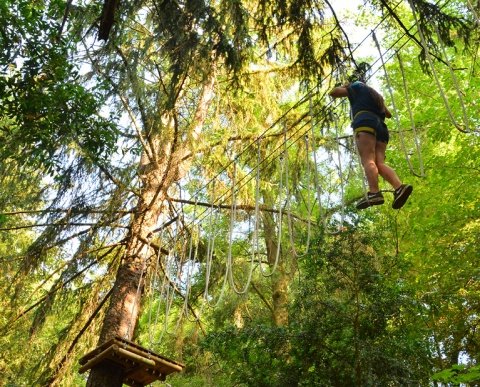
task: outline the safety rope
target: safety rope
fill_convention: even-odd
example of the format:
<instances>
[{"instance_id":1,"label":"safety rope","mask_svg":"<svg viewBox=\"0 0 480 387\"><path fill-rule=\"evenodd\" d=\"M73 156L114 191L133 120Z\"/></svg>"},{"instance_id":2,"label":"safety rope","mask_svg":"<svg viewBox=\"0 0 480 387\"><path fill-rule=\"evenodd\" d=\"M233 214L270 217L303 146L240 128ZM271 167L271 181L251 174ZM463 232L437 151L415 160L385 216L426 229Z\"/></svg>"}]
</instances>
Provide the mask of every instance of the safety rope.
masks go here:
<instances>
[{"instance_id":1,"label":"safety rope","mask_svg":"<svg viewBox=\"0 0 480 387\"><path fill-rule=\"evenodd\" d=\"M401 127L398 110L396 105L390 78L388 71L387 71L380 45L374 31L372 31L372 37L375 43L377 49L381 60L381 64L384 72L387 86L388 93L389 93L392 105L394 119L398 134L399 134L400 142L406 160L409 168L412 174L418 177L422 177L422 174L416 172L412 163L411 159L409 155L406 147L404 133Z\"/></svg>"},{"instance_id":2,"label":"safety rope","mask_svg":"<svg viewBox=\"0 0 480 387\"><path fill-rule=\"evenodd\" d=\"M415 24L417 28L422 46L426 57L430 67L432 71L433 76L441 96L450 119L455 128L459 131L463 133L469 133L468 128L464 128L459 124L454 116L447 97L445 92L442 86L429 51L423 31L418 19L415 6L412 0L408 0L409 4L411 8L414 19Z\"/></svg>"},{"instance_id":3,"label":"safety rope","mask_svg":"<svg viewBox=\"0 0 480 387\"><path fill-rule=\"evenodd\" d=\"M233 272L233 258L232 254L233 240L234 224L236 217L237 212L236 193L237 188L235 184L236 180L237 169L237 165L236 161L233 165L232 187L231 200L232 200L230 214L229 237L228 241L227 262L227 274L229 281L230 286L235 293L239 295L245 294L248 290L251 281L254 268L254 255L251 255L250 263L250 267L245 285L240 291L235 284Z\"/></svg>"},{"instance_id":4,"label":"safety rope","mask_svg":"<svg viewBox=\"0 0 480 387\"><path fill-rule=\"evenodd\" d=\"M397 50L396 53L402 77L406 106L409 113L410 125L412 129L413 133L414 142L419 164L419 170L420 168L419 177L425 177L425 174L420 142L416 127L410 102L410 97L409 93L402 59L400 54Z\"/></svg>"}]
</instances>

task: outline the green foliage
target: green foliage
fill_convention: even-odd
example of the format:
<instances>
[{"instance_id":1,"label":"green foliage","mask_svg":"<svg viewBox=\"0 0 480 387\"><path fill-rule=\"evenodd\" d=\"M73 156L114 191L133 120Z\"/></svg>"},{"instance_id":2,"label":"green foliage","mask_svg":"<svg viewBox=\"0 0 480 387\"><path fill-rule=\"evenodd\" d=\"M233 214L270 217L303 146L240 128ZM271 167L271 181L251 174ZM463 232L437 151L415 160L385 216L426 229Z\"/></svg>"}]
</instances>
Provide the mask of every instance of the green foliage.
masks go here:
<instances>
[{"instance_id":1,"label":"green foliage","mask_svg":"<svg viewBox=\"0 0 480 387\"><path fill-rule=\"evenodd\" d=\"M475 382L480 382L480 366L476 366L468 367L464 365L456 365L448 369L443 370L432 375L432 380L456 386L463 384L468 386Z\"/></svg>"},{"instance_id":2,"label":"green foliage","mask_svg":"<svg viewBox=\"0 0 480 387\"><path fill-rule=\"evenodd\" d=\"M213 354L218 361L221 368L236 385L247 386L265 386L296 385L289 371L289 344L290 334L287 329L263 325L254 323L241 329L231 327L211 333L201 343L203 350Z\"/></svg>"},{"instance_id":3,"label":"green foliage","mask_svg":"<svg viewBox=\"0 0 480 387\"><path fill-rule=\"evenodd\" d=\"M274 327L257 317L241 328L230 326L212 331L201 341L202 353L197 358L210 354L217 360L217 367L227 373L236 384L248 386L375 385L392 383L402 385L428 382L429 345L424 332L409 323L421 310L402 277L408 269L402 258L376 254L373 247L380 247L379 241L371 236L365 227L339 235L332 240L316 240L314 245L326 247L312 250L302 263L303 280L297 285L290 309L290 321L288 327Z\"/></svg>"},{"instance_id":4,"label":"green foliage","mask_svg":"<svg viewBox=\"0 0 480 387\"><path fill-rule=\"evenodd\" d=\"M77 386L85 381L76 372L78 358L96 345L102 314L94 318L114 280L124 244L134 231L129 216L147 213L138 205L149 168L165 167L154 179L157 193L167 194L165 219L176 217L187 235L195 235L190 208L179 215L174 199L191 199L201 186L201 201L209 202L231 192L232 157L236 158L238 176L249 178L257 164L257 143L264 167L260 175L261 205L277 211L289 191L288 210L296 216L290 231L284 215L280 270L267 279L256 272L248 296L239 297L229 288L214 311L201 300L205 286L207 236L217 234L209 288L212 304L220 297L228 247L229 210L227 199L213 224L202 225L196 262L176 262L175 270L186 264L196 269L187 303L184 273L173 274L175 300L168 316L165 303L151 288L136 335L139 342L187 364L186 373L168 379L173 386L429 385L432 372L443 369L431 378L444 383L476 383L479 367L457 365L462 353L475 365L480 361L479 312L480 308L478 164L480 157L478 134L464 135L454 130L441 98L415 58L422 52L392 17L387 1L369 2L389 16L387 41L401 41L412 104L419 133L417 139L406 129L406 155L415 154L414 141L420 139L428 178L410 176L396 131L409 126L401 75L396 64L389 66L402 126L393 130L387 158L404 180L415 183L414 195L400 212L393 212L387 205L360 213L347 211L343 225L339 220L339 178L332 152L338 151L324 96L331 80L320 77L335 69L334 78L341 78L348 61L342 31L325 24L327 2L295 1L205 1L121 2L111 40L102 46L93 41L100 2L33 1L19 0L0 3L0 229L0 373L8 384ZM473 128L477 126L477 51L470 55L461 50L473 39L469 24L463 18L464 2L454 2L442 10L429 2L417 1L433 52L443 55L432 28L432 21L440 27L440 36L454 62ZM234 276L237 285L245 283L248 271L252 229L245 230L256 200L253 178L237 194L238 203L246 208L237 212L238 238L233 242ZM342 231L331 236L323 227L315 197L312 168L320 172L319 185L326 200L327 223ZM347 201L360 194L360 177L353 173L352 143L346 141L343 156L351 162L346 176ZM440 76L456 118L461 117L461 105L446 67L439 61ZM288 325L275 325L278 278L285 280ZM262 226L271 221L271 233L261 231L262 244L277 242L278 214L261 217ZM203 112L198 99L209 78L215 81L203 121L195 121ZM279 192L281 152L289 165L288 187ZM306 153L303 135L312 123L315 130ZM399 7L398 16L411 25L411 11ZM307 217L315 235L307 252ZM154 237L161 259L168 243ZM167 274L159 268L154 286L160 287ZM219 175L217 186L205 188L204 183ZM167 186L161 186L172 169L176 173ZM307 86L320 81L315 96ZM313 166L312 153L325 157ZM21 211L45 210L38 216ZM294 250L287 232L293 233ZM167 159L176 150L178 158ZM144 276L150 281L153 269Z\"/></svg>"},{"instance_id":5,"label":"green foliage","mask_svg":"<svg viewBox=\"0 0 480 387\"><path fill-rule=\"evenodd\" d=\"M409 315L414 317L417 307L413 295L402 278L407 267L401 257L382 254L381 234L375 237L363 226L356 230L341 234L332 241L325 241L322 249L310 257L305 266L306 281L299 287L292 315L296 320L291 322L299 332L296 343L291 346L295 349L295 357L300 364L300 385L374 385L390 383L404 385L427 380L429 350L422 331L414 328L405 322Z\"/></svg>"},{"instance_id":6,"label":"green foliage","mask_svg":"<svg viewBox=\"0 0 480 387\"><path fill-rule=\"evenodd\" d=\"M78 76L78 68L71 60L75 47L75 42L70 41L60 33L60 25L52 20L61 19L63 2L49 2L45 5L24 1L3 3L8 10L2 14L0 24L10 26L5 28L0 41L3 57L0 75L0 90L2 90L0 102L1 127L0 138L0 160L11 158L28 165L37 167L41 165L47 172L53 173L53 169L59 169L70 149L75 148L95 159L109 156L116 142L117 134L114 125L99 115L100 108L103 102L99 95L89 91ZM11 26L12 19L16 25Z\"/></svg>"}]
</instances>

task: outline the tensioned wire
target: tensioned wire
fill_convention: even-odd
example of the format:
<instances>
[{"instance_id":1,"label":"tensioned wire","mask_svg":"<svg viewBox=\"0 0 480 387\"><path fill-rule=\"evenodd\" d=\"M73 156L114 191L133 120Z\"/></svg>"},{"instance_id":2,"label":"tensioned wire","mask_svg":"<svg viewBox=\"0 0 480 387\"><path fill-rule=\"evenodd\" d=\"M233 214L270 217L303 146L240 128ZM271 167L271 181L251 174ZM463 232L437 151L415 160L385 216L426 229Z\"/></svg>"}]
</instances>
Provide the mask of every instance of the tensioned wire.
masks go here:
<instances>
[{"instance_id":1,"label":"tensioned wire","mask_svg":"<svg viewBox=\"0 0 480 387\"><path fill-rule=\"evenodd\" d=\"M244 176L237 184L233 184L231 195L224 194L216 198L211 204L209 208L211 216L215 206L214 202L218 202L217 207L220 203L224 203L230 196L232 198L231 211L231 218L233 218L236 211L235 193L253 179L253 171L258 175L260 169L260 165L264 163L264 168L271 164L277 157L281 157L281 153L285 155L287 150L301 139L305 137L309 129L301 134L296 138L293 137L302 131L305 126L313 122L313 118L318 116L311 114L312 108L309 112L301 116L292 127L293 128L309 114L310 116L310 120L304 123L287 138L285 134L285 128L283 129L284 133L284 141L266 156L263 160L259 161L257 159L257 165L252 171L244 175ZM226 275L224 281L228 276L230 284L237 293L242 294L247 290L251 275L251 269L250 271L249 278L243 290L239 291L235 286L232 275L233 274L232 270L231 251L231 245L229 248L229 256ZM197 191L197 196L199 191L205 188L211 183L215 183L217 177L226 170L233 162L235 170L240 155L244 153L252 144L250 144L242 150L223 170L203 187ZM265 133L278 123L293 107L279 119L261 135L255 140L258 147L260 141ZM304 103L307 97L311 103L311 98L313 87L295 106L299 106ZM389 47L386 52L390 51L398 42L398 41L404 37L406 33L405 33ZM189 223L201 222L201 218L205 211L201 214ZM375 65L380 60L382 59L382 54L380 51L380 57L372 64ZM376 72L381 70L381 67L380 67L372 73L371 76L375 75ZM333 100L324 107L327 108L333 103ZM213 253L213 246L210 246L210 253ZM390 60L395 54L394 52L387 60ZM402 48L409 41L403 43L400 48ZM258 209L256 209L256 216L258 216ZM292 139L294 140L289 144L288 141ZM221 288L223 293L225 285ZM336 137L338 142L338 131ZM243 182L242 186L237 185ZM319 102L317 102L315 106L318 106ZM256 201L256 206L258 206L257 199ZM408 31L414 27L414 24ZM283 147L283 151L279 150ZM195 207L197 207L197 203L195 203ZM230 231L230 239L231 237L231 229ZM206 294L208 294L208 290L206 290ZM252 252L252 259L254 254ZM272 160L266 161L271 158Z\"/></svg>"},{"instance_id":2,"label":"tensioned wire","mask_svg":"<svg viewBox=\"0 0 480 387\"><path fill-rule=\"evenodd\" d=\"M267 132L278 124L290 111L308 101L310 101L316 87L313 87L295 104L290 108L268 128L261 134L257 138L255 141L248 145L229 163L219 172L200 188L191 196L195 196L219 177L232 163L236 163L239 157L244 153L257 141L264 137ZM275 159L279 155L272 157L278 153L282 153L278 150L286 145L282 143L263 159L260 164L264 164L264 168L271 164L274 160L266 161L271 158ZM212 208L226 202L231 195L227 192L215 198L212 204ZM253 171L244 175L236 184L241 184L240 189L253 179ZM398 43L415 25L415 23L395 41L385 52L392 50ZM304 123L300 127L287 138L283 142L288 142L304 128L310 121ZM306 117L312 113L308 112L300 117L291 127L293 128ZM305 131L285 148L288 149L307 133ZM352 52L352 53L362 45L371 34L369 33L362 41ZM203 213L199 214L195 221L201 221L206 211L203 211ZM374 31L384 22L386 16L375 26ZM380 59L379 57L372 65L372 68ZM381 69L379 68L370 75L372 76ZM339 68L330 71L330 76ZM332 101L324 107L327 108L334 102ZM401 48L409 42L405 41L400 47ZM386 60L388 61L396 54L393 54ZM314 106L320 105L319 99ZM401 2L400 2L393 8L396 9ZM346 62L346 58L343 62Z\"/></svg>"},{"instance_id":3,"label":"tensioned wire","mask_svg":"<svg viewBox=\"0 0 480 387\"><path fill-rule=\"evenodd\" d=\"M267 129L256 138L261 140L269 130L277 125L280 121L284 119L289 112L295 108L310 100L316 87L314 86L295 104L290 108ZM229 166L240 156L256 142L255 141L246 146L236 157L236 158L226 165L221 171L202 187L197 190L192 196L198 195L200 191L205 188L222 173L226 171ZM383 54L385 54L394 49L400 40L418 24L415 23L390 45ZM386 16L385 15L382 19L368 35L352 50L352 54L357 49L374 33L385 20ZM281 144L269 153L262 161L262 163L285 145ZM291 127L292 129L307 116L311 114L311 110L301 116ZM296 134L300 132L303 127L309 123L305 123L287 139L284 141L288 141L293 138ZM380 55L373 63L371 68L384 58ZM242 177L238 183L239 183L254 172L249 172ZM381 70L381 66L370 74L371 77ZM226 194L226 193L215 198L215 202L221 200ZM307 132L303 132L293 143L297 142ZM402 43L398 49L402 49L409 41L409 40ZM396 55L396 51L394 53L387 57L386 62ZM323 107L326 109L328 108L334 103L332 101ZM332 70L325 78L332 75L338 68ZM403 2L400 2L392 9L394 10ZM449 2L448 0L440 9L444 8ZM249 178L242 186L243 186L253 178ZM317 101L314 107L318 106L321 103ZM226 202L224 200L216 205ZM439 0L436 4L440 2ZM324 94L322 98L326 95Z\"/></svg>"},{"instance_id":4,"label":"tensioned wire","mask_svg":"<svg viewBox=\"0 0 480 387\"><path fill-rule=\"evenodd\" d=\"M316 89L314 85L311 89L306 92L304 96L295 103L274 122L260 134L256 136L256 139L243 148L243 149L240 153L236 155L236 159L253 146L257 140L265 137L270 130L278 125L281 121L285 119L290 112L300 106L309 101ZM190 196L195 196L197 195L215 180L224 172L236 161L232 160L214 176L194 193ZM353 60L354 64L353 53L363 45L369 37L370 33L351 51L351 54L340 64L344 64L349 60ZM377 30L383 23L387 19L387 15L381 19L373 29L373 31ZM339 69L340 65L330 71L324 78L325 79L331 78L334 73ZM389 48L389 50L402 38L406 35L405 31L400 38ZM404 1L401 0L391 9L394 10ZM305 113L297 123L307 115ZM378 61L377 59L374 64Z\"/></svg>"},{"instance_id":5,"label":"tensioned wire","mask_svg":"<svg viewBox=\"0 0 480 387\"><path fill-rule=\"evenodd\" d=\"M282 152L282 148L286 148L284 142L288 142L294 138L286 147L288 149L307 134L311 127L302 132L303 128L310 124L311 120L305 122L297 128L297 130L290 134L285 140L262 159L258 168L262 163L264 169L270 165ZM225 172L230 165L237 162L238 157L246 151L251 145L250 143L246 148L223 168L221 172L219 173L203 186L191 195L194 197L200 193L204 189L215 180L216 180L221 173ZM225 203L227 199L231 197L228 191L221 195L217 196L212 203L212 207L217 207ZM243 187L254 178L253 171L245 174L237 183L242 185L239 188ZM312 116L310 111L306 111L290 128L294 128L308 116L312 119L319 116L315 115ZM202 220L208 209L199 214L196 220L198 221ZM311 96L311 91L307 96L303 97L302 100L297 103L297 107L305 101L307 97ZM334 101L331 101L323 107L327 109L333 105L334 107ZM391 50L405 34L404 33L387 51ZM319 98L317 102L312 107L317 107L320 103L321 98ZM377 71L382 70L379 68L373 72L371 76L375 75ZM264 133L255 140L262 140ZM395 54L392 54L386 61L390 60ZM372 64L375 65L379 59L378 59ZM280 119L274 124L275 125ZM324 93L323 98L326 93Z\"/></svg>"},{"instance_id":6,"label":"tensioned wire","mask_svg":"<svg viewBox=\"0 0 480 387\"><path fill-rule=\"evenodd\" d=\"M214 207L224 203L230 197L235 197L233 190L237 191L243 187L253 179L253 170L258 174L261 164L264 164L264 168L271 164L274 160L282 154L285 154L288 149L302 138L304 138L309 129L301 134L296 138L293 137L302 131L305 126L312 123L314 117L319 115L312 115L312 109L307 113L303 114L290 128L294 128L309 115L311 119L299 126L288 138L285 135L284 141L259 162L257 162L257 166L250 172L246 173L238 183L237 181L237 188L233 187L231 195L226 192L215 199L208 208L212 212ZM255 141L248 145L228 164L215 176L195 193L191 196L195 196L209 185L215 182L220 175L227 170L233 162L234 168L240 156L244 153L255 143L260 141L270 129L274 127L293 109L300 106L308 100L311 102L311 98L316 86L311 89L295 104L260 135L259 135ZM395 41L385 52L392 50L397 44L416 24L414 24ZM206 211L205 211L189 223L193 224L201 221ZM356 50L372 34L368 34L365 38L352 52ZM377 71L381 71L380 67L372 73L371 76L375 75ZM405 41L399 48L403 48L409 41ZM328 108L334 101L330 101L324 108ZM318 99L315 106L319 106L321 99ZM385 17L375 28L376 29L384 21ZM382 59L381 57L374 62L372 66ZM395 54L394 52L386 61L390 60ZM233 202L232 205L236 212L236 206ZM330 74L331 76L336 69L333 69ZM287 142L294 139L289 145ZM283 151L279 150L283 147ZM395 8L400 4L399 2ZM267 162L271 157L272 159ZM238 186L241 182L242 185Z\"/></svg>"}]
</instances>

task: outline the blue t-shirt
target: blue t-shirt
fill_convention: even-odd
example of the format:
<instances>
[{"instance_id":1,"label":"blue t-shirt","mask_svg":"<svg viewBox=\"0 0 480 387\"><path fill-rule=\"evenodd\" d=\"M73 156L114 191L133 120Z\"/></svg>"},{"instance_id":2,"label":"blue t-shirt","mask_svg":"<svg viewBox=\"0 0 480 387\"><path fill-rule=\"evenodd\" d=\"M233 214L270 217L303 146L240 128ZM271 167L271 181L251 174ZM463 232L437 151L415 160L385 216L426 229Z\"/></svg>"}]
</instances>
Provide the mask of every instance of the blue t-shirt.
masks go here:
<instances>
[{"instance_id":1,"label":"blue t-shirt","mask_svg":"<svg viewBox=\"0 0 480 387\"><path fill-rule=\"evenodd\" d=\"M358 82L354 82L347 87L348 97L351 106L352 114L352 119L359 111L368 111L373 113L380 117L381 121L385 120L385 111L379 107L376 101L369 90L368 86L361 82L357 81Z\"/></svg>"}]
</instances>

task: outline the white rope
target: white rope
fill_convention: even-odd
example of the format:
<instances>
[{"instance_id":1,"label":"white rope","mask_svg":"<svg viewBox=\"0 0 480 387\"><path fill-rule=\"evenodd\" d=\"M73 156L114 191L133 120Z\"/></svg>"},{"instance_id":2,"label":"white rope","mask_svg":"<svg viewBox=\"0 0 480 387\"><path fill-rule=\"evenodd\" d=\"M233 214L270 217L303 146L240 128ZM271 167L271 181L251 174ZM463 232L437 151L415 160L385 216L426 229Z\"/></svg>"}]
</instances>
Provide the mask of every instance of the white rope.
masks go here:
<instances>
[{"instance_id":1,"label":"white rope","mask_svg":"<svg viewBox=\"0 0 480 387\"><path fill-rule=\"evenodd\" d=\"M398 134L399 132L400 143L406 159L409 168L412 174L419 177L423 176L420 172L420 174L415 171L406 147L404 133L401 127L398 110L396 106L395 99L393 94L393 90L388 72L384 61L382 52L378 40L373 30L372 33L372 37L374 41L380 57L382 66L384 72L387 85L388 92L390 96L391 101L393 110L393 114Z\"/></svg>"},{"instance_id":2,"label":"white rope","mask_svg":"<svg viewBox=\"0 0 480 387\"><path fill-rule=\"evenodd\" d=\"M215 212L215 216L213 215L214 211L213 199L211 203L209 219L209 236L207 245L205 277L205 288L203 298L206 305L210 307L213 307L217 305L223 297L225 291L227 280L227 273L225 272L223 284L221 291L220 296L216 303L210 303L212 297L209 294L209 288L212 266L215 249L215 244L217 228L214 226L218 225L218 220L219 212L217 209ZM215 192L214 185L212 192Z\"/></svg>"},{"instance_id":3,"label":"white rope","mask_svg":"<svg viewBox=\"0 0 480 387\"><path fill-rule=\"evenodd\" d=\"M420 177L425 177L425 173L424 168L420 142L413 115L413 111L410 104L410 97L408 89L407 84L403 62L401 56L397 50L396 54L400 67L402 77L403 85L405 96L406 106L409 113L410 124L413 132L415 147L418 159L420 172L419 173Z\"/></svg>"},{"instance_id":4,"label":"white rope","mask_svg":"<svg viewBox=\"0 0 480 387\"><path fill-rule=\"evenodd\" d=\"M155 265L152 278L150 282L149 292L150 294L150 305L148 315L148 322L149 320L148 327L149 327L148 332L150 347L154 346L153 345L152 326L152 315L154 308L154 299L155 287L158 280L158 275L160 256L161 249L159 244L156 258ZM163 241L162 237L164 233L163 229L159 236L159 242ZM162 287L166 280L166 277L164 274ZM161 302L159 299L159 305Z\"/></svg>"},{"instance_id":5,"label":"white rope","mask_svg":"<svg viewBox=\"0 0 480 387\"><path fill-rule=\"evenodd\" d=\"M444 45L442 41L438 27L436 23L433 23L440 46L448 68L457 94L462 111L462 115L465 127L465 132L470 132L468 115L466 109L464 100L457 76L456 76L451 62L448 56Z\"/></svg>"},{"instance_id":6,"label":"white rope","mask_svg":"<svg viewBox=\"0 0 480 387\"><path fill-rule=\"evenodd\" d=\"M290 244L293 255L297 258L301 258L307 254L309 250L311 235L311 223L312 210L313 206L311 202L310 196L307 192L307 201L306 203L308 220L307 221L307 238L305 251L301 254L299 254L296 248L295 244L294 235L294 231L291 213L290 201L288 201L287 215L289 236ZM306 184L307 188L307 191L310 186L310 182L311 168L309 160L309 152L308 135L305 135L304 137L306 157L307 180ZM291 196L290 195L289 182L287 180L286 184L287 190L287 197ZM287 179L288 179L288 172L287 174Z\"/></svg>"},{"instance_id":7,"label":"white rope","mask_svg":"<svg viewBox=\"0 0 480 387\"><path fill-rule=\"evenodd\" d=\"M230 215L229 236L227 258L228 268L227 273L229 281L230 286L235 293L240 295L245 294L248 290L251 281L254 268L254 257L255 256L251 255L250 262L250 267L247 279L244 288L240 290L236 287L234 279L233 270L233 258L232 254L233 240L233 234L234 224L236 217L237 208L236 199L236 192L237 188L236 186L237 162L235 161L233 165L232 188L231 201L232 199Z\"/></svg>"},{"instance_id":8,"label":"white rope","mask_svg":"<svg viewBox=\"0 0 480 387\"><path fill-rule=\"evenodd\" d=\"M259 250L259 225L260 213L259 209L260 195L260 165L261 161L260 146L260 142L261 138L258 138L257 143L257 152L256 167L255 190L255 203L254 218L255 216L254 231L252 245L252 255L257 256L259 260L261 260Z\"/></svg>"},{"instance_id":9,"label":"white rope","mask_svg":"<svg viewBox=\"0 0 480 387\"><path fill-rule=\"evenodd\" d=\"M322 194L322 190L320 186L318 168L317 151L313 145L312 147L313 159L314 167L313 165L314 171L314 179L315 191L319 208L319 218L325 223L326 214L325 210L322 205L322 200L321 196ZM313 120L310 128L312 140L315 144L315 125ZM312 102L310 98L310 109L312 109Z\"/></svg>"},{"instance_id":10,"label":"white rope","mask_svg":"<svg viewBox=\"0 0 480 387\"><path fill-rule=\"evenodd\" d=\"M174 249L170 249L169 253L165 259L165 271L159 293L159 301L156 309L154 327L158 326L159 320L160 311L162 306L162 300L164 300L165 306L163 323L163 327L160 333L159 338L155 341L151 340L151 346L161 343L163 336L167 333L168 329L168 325L171 308L173 301L175 297L175 290L169 282L168 279L170 276L173 267L173 263L175 263L175 258ZM150 322L149 329L149 333L153 327Z\"/></svg>"},{"instance_id":11,"label":"white rope","mask_svg":"<svg viewBox=\"0 0 480 387\"><path fill-rule=\"evenodd\" d=\"M340 224L340 228L343 227L344 222L345 218L345 204L344 181L342 165L341 156L341 151L339 135L339 127L338 118L334 113L334 121L336 141L337 148L338 164L338 170L340 182L341 196L341 205Z\"/></svg>"},{"instance_id":12,"label":"white rope","mask_svg":"<svg viewBox=\"0 0 480 387\"><path fill-rule=\"evenodd\" d=\"M467 3L470 10L474 16L476 21L477 25L480 24L480 19L479 15L474 6L471 2L470 0L467 0Z\"/></svg>"},{"instance_id":13,"label":"white rope","mask_svg":"<svg viewBox=\"0 0 480 387\"><path fill-rule=\"evenodd\" d=\"M195 261L197 257L198 253L199 238L199 225L198 223L196 230L192 227L191 235L190 236L189 249L187 262L188 268L187 273L187 277L185 283L185 288L186 288L184 297L183 312L182 312L188 319L188 304L191 288L192 278L192 274L195 267ZM196 223L195 222L198 199L196 197L193 218L192 224ZM196 238L195 245L194 242L194 238Z\"/></svg>"},{"instance_id":14,"label":"white rope","mask_svg":"<svg viewBox=\"0 0 480 387\"><path fill-rule=\"evenodd\" d=\"M408 0L411 8L414 19L420 38L421 43L426 57L432 71L433 76L435 81L438 88L446 109L451 121L455 128L461 132L466 133L470 132L466 129L462 128L457 122L456 118L454 116L452 111L447 97L440 82L439 78L432 59L428 49L428 46L426 42L425 37L417 17L416 10L412 0Z\"/></svg>"}]
</instances>

